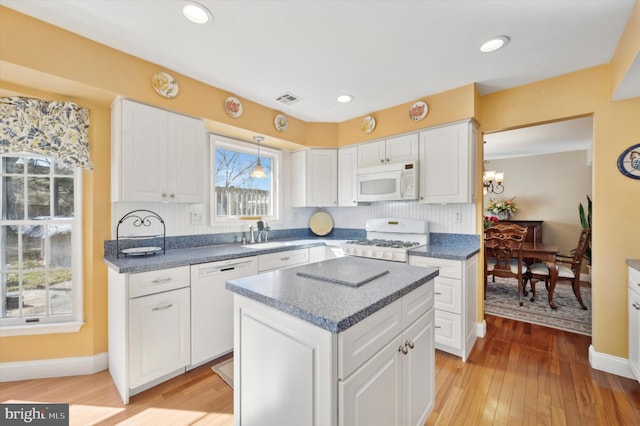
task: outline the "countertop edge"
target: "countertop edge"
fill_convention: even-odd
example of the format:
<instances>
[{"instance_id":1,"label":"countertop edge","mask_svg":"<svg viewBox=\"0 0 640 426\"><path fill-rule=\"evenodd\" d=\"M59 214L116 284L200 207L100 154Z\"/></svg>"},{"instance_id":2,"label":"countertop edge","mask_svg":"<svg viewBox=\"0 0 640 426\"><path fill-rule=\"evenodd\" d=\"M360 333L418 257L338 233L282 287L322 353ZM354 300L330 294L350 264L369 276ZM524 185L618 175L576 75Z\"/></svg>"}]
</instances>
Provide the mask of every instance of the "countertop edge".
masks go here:
<instances>
[{"instance_id":1,"label":"countertop edge","mask_svg":"<svg viewBox=\"0 0 640 426\"><path fill-rule=\"evenodd\" d=\"M626 259L626 264L633 269L640 272L640 259Z\"/></svg>"}]
</instances>

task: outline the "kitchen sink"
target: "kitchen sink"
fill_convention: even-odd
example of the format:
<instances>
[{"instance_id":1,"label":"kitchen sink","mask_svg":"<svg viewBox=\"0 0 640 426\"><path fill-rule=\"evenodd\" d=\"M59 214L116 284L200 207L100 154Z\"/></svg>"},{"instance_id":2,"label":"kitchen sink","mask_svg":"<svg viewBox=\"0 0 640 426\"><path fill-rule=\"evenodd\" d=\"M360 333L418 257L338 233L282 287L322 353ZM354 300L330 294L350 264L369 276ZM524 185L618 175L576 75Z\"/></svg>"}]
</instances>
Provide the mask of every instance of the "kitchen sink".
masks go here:
<instances>
[{"instance_id":1,"label":"kitchen sink","mask_svg":"<svg viewBox=\"0 0 640 426\"><path fill-rule=\"evenodd\" d=\"M277 248L287 246L288 244L284 242L268 242L266 243L259 243L242 245L242 247L252 249L258 250L263 249Z\"/></svg>"}]
</instances>

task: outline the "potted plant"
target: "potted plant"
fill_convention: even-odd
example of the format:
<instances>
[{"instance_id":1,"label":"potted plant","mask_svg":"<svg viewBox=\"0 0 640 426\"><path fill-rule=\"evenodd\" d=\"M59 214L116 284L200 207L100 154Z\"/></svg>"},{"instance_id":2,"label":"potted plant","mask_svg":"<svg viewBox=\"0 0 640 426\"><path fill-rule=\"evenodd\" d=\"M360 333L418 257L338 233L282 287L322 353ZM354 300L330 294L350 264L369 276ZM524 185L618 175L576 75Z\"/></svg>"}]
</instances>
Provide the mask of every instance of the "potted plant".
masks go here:
<instances>
[{"instance_id":1,"label":"potted plant","mask_svg":"<svg viewBox=\"0 0 640 426\"><path fill-rule=\"evenodd\" d=\"M592 201L587 194L587 202L586 213L585 208L580 202L578 208L580 221L583 229L586 228L592 229ZM587 262L587 267L590 275L591 271L591 233L589 236L589 242L585 252L584 258Z\"/></svg>"}]
</instances>

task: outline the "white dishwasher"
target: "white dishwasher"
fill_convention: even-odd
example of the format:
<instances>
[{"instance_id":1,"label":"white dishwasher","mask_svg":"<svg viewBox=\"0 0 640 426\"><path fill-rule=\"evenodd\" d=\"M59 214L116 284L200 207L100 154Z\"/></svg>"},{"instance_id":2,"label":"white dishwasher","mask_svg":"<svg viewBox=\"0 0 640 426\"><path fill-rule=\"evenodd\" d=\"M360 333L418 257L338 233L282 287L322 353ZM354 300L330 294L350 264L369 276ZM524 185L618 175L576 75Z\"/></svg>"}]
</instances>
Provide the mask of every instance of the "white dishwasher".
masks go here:
<instances>
[{"instance_id":1,"label":"white dishwasher","mask_svg":"<svg viewBox=\"0 0 640 426\"><path fill-rule=\"evenodd\" d=\"M233 350L233 293L225 289L225 281L258 274L258 259L254 256L250 257L200 264L191 266L191 368L220 356Z\"/></svg>"}]
</instances>

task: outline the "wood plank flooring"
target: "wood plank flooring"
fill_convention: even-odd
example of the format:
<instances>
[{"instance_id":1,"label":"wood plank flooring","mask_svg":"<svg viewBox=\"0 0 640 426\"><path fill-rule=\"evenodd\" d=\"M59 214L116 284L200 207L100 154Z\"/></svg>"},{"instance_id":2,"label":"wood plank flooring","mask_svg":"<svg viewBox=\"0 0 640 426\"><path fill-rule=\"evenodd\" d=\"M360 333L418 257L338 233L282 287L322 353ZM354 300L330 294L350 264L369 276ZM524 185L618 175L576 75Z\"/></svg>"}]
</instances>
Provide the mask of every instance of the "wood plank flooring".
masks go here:
<instances>
[{"instance_id":1,"label":"wood plank flooring","mask_svg":"<svg viewBox=\"0 0 640 426\"><path fill-rule=\"evenodd\" d=\"M487 337L478 340L468 361L464 364L458 357L436 351L436 405L426 425L640 425L640 383L591 369L588 362L589 337L487 315ZM193 370L131 398L130 405L123 405L107 370L87 377L83 376L0 383L0 402L30 401L70 403L70 425L233 425L233 391L209 368L228 356Z\"/></svg>"}]
</instances>

